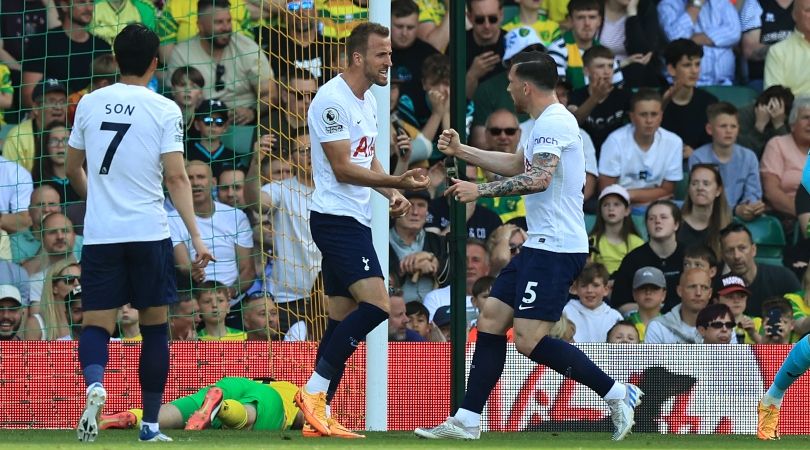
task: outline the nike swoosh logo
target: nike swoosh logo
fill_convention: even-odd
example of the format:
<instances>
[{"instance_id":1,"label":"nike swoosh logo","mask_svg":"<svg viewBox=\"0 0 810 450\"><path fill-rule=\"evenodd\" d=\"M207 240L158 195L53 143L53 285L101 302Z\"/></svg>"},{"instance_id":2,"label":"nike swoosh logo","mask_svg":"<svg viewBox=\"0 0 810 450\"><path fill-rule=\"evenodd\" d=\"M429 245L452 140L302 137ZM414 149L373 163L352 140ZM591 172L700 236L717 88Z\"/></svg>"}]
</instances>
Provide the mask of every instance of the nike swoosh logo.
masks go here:
<instances>
[{"instance_id":1,"label":"nike swoosh logo","mask_svg":"<svg viewBox=\"0 0 810 450\"><path fill-rule=\"evenodd\" d=\"M520 304L518 309L521 310L526 310L534 308L536 306L530 306L522 304Z\"/></svg>"}]
</instances>

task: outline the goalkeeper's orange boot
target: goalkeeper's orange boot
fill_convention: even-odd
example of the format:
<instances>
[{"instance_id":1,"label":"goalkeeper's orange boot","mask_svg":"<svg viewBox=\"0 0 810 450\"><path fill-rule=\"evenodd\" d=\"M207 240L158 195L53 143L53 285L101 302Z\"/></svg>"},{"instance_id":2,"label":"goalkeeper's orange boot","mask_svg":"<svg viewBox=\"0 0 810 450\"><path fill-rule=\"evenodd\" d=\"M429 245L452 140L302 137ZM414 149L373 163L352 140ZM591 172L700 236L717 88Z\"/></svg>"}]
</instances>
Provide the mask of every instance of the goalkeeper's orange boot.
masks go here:
<instances>
[{"instance_id":1,"label":"goalkeeper's orange boot","mask_svg":"<svg viewBox=\"0 0 810 450\"><path fill-rule=\"evenodd\" d=\"M357 433L350 430L343 425L338 422L335 418L331 417L327 419L329 426L331 435L329 436L338 438L351 439L366 438L366 436L362 434Z\"/></svg>"},{"instance_id":2,"label":"goalkeeper's orange boot","mask_svg":"<svg viewBox=\"0 0 810 450\"><path fill-rule=\"evenodd\" d=\"M101 430L112 429L135 429L138 421L137 416L131 411L125 411L113 414L101 414L99 422L99 427Z\"/></svg>"},{"instance_id":3,"label":"goalkeeper's orange boot","mask_svg":"<svg viewBox=\"0 0 810 450\"><path fill-rule=\"evenodd\" d=\"M776 440L780 439L778 428L780 408L775 405L765 405L761 400L758 407L757 437L762 440Z\"/></svg>"},{"instance_id":4,"label":"goalkeeper's orange boot","mask_svg":"<svg viewBox=\"0 0 810 450\"><path fill-rule=\"evenodd\" d=\"M330 436L330 430L326 415L326 393L322 392L311 394L306 391L304 386L296 394L294 400L304 416L306 422L311 425L313 429L325 436Z\"/></svg>"},{"instance_id":5,"label":"goalkeeper's orange boot","mask_svg":"<svg viewBox=\"0 0 810 450\"><path fill-rule=\"evenodd\" d=\"M210 426L213 419L218 413L223 400L223 390L217 387L212 386L205 395L203 403L201 407L191 415L186 424L185 430L203 430Z\"/></svg>"}]
</instances>

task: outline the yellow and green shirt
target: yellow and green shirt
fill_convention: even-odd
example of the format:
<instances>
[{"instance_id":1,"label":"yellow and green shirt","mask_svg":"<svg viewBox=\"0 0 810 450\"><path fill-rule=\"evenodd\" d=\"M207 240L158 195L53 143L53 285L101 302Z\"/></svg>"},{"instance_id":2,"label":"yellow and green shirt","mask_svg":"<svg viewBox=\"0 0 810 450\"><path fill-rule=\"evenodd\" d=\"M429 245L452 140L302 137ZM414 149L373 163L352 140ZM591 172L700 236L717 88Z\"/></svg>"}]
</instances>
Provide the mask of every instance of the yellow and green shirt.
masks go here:
<instances>
[{"instance_id":1,"label":"yellow and green shirt","mask_svg":"<svg viewBox=\"0 0 810 450\"><path fill-rule=\"evenodd\" d=\"M599 251L592 256L593 261L603 264L606 268L608 273L612 274L617 271L623 259L628 253L644 244L644 241L638 236L634 234L629 234L627 242L616 244L611 243L604 235L592 245Z\"/></svg>"},{"instance_id":2,"label":"yellow and green shirt","mask_svg":"<svg viewBox=\"0 0 810 450\"><path fill-rule=\"evenodd\" d=\"M317 14L323 26L322 35L327 38L336 39L342 39L348 37L355 26L369 19L368 8L358 6L351 0L316 0L316 6Z\"/></svg>"},{"instance_id":3,"label":"yellow and green shirt","mask_svg":"<svg viewBox=\"0 0 810 450\"><path fill-rule=\"evenodd\" d=\"M643 343L645 338L646 330L646 325L640 317L638 311L634 311L629 315L627 316L627 320L631 322L636 328L639 334L639 340Z\"/></svg>"},{"instance_id":4,"label":"yellow and green shirt","mask_svg":"<svg viewBox=\"0 0 810 450\"><path fill-rule=\"evenodd\" d=\"M209 335L205 329L198 332L198 337L200 341L243 341L247 340L247 335L245 331L234 329L226 326L226 332L225 336L217 337Z\"/></svg>"},{"instance_id":5,"label":"yellow and green shirt","mask_svg":"<svg viewBox=\"0 0 810 450\"><path fill-rule=\"evenodd\" d=\"M10 69L4 64L0 63L0 93L5 94L14 94L13 88L10 77ZM2 109L0 109L0 127L5 125L4 115Z\"/></svg>"},{"instance_id":6,"label":"yellow and green shirt","mask_svg":"<svg viewBox=\"0 0 810 450\"><path fill-rule=\"evenodd\" d=\"M151 30L155 30L157 25L157 13L156 9L152 3L142 0L124 0L120 8L116 8L109 0L96 0L94 4L93 19L90 25L89 30L92 34L104 40L111 45L115 36L127 25L133 23L141 23Z\"/></svg>"},{"instance_id":7,"label":"yellow and green shirt","mask_svg":"<svg viewBox=\"0 0 810 450\"><path fill-rule=\"evenodd\" d=\"M566 20L569 11L567 11L569 0L543 0L541 7L541 11L544 11L549 20L559 23Z\"/></svg>"},{"instance_id":8,"label":"yellow and green shirt","mask_svg":"<svg viewBox=\"0 0 810 450\"><path fill-rule=\"evenodd\" d=\"M157 21L157 33L161 40L161 44L172 44L190 39L198 34L197 19L197 0L167 0L160 17ZM233 0L231 4L231 10L233 32L243 33L242 26L246 23L245 18L249 16L243 0Z\"/></svg>"},{"instance_id":9,"label":"yellow and green shirt","mask_svg":"<svg viewBox=\"0 0 810 450\"><path fill-rule=\"evenodd\" d=\"M419 23L433 23L438 26L442 21L446 13L446 8L444 2L441 0L415 0L419 8L419 14L418 19Z\"/></svg>"},{"instance_id":10,"label":"yellow and green shirt","mask_svg":"<svg viewBox=\"0 0 810 450\"><path fill-rule=\"evenodd\" d=\"M538 13L538 18L534 23L530 25L535 31L545 47L547 47L555 40L559 39L561 32L558 23L550 20L547 20L542 13ZM524 24L520 22L520 16L516 16L502 25L502 29L507 32L508 32L516 28L524 26Z\"/></svg>"},{"instance_id":11,"label":"yellow and green shirt","mask_svg":"<svg viewBox=\"0 0 810 450\"><path fill-rule=\"evenodd\" d=\"M28 119L23 121L9 131L3 144L2 150L2 154L5 159L15 162L22 166L28 171L32 171L35 151L35 145L33 121Z\"/></svg>"}]
</instances>

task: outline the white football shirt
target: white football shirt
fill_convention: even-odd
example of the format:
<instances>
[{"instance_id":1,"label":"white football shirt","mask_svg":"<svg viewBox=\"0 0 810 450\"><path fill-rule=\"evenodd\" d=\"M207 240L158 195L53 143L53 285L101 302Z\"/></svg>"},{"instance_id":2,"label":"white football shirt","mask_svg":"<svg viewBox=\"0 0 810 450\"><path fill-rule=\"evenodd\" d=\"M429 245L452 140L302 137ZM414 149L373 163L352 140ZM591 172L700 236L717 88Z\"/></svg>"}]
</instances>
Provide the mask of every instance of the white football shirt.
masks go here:
<instances>
[{"instance_id":1,"label":"white football shirt","mask_svg":"<svg viewBox=\"0 0 810 450\"><path fill-rule=\"evenodd\" d=\"M633 124L627 124L611 133L602 145L599 161L599 173L605 176L618 178L618 184L628 189L634 189L658 187L665 181L677 182L683 178L682 158L683 152L683 141L675 134L662 128L657 130L651 147L645 151L640 148L633 137L634 129Z\"/></svg>"},{"instance_id":2,"label":"white football shirt","mask_svg":"<svg viewBox=\"0 0 810 450\"><path fill-rule=\"evenodd\" d=\"M239 269L236 252L236 246L249 249L253 248L253 232L246 214L239 209L214 201L215 213L211 216L206 218L194 216L202 239L216 260L209 263L205 268L206 280L215 280L230 286L238 279ZM196 253L191 243L190 235L181 218L177 215L171 215L170 220L171 236L174 246L185 243L192 261L196 258Z\"/></svg>"},{"instance_id":3,"label":"white football shirt","mask_svg":"<svg viewBox=\"0 0 810 450\"><path fill-rule=\"evenodd\" d=\"M548 153L558 156L560 160L552 179L551 183L545 191L524 196L527 216L528 238L523 246L559 253L588 253L589 249L583 211L585 175L585 158L579 126L573 115L562 104L556 103L547 107L536 120L531 133L522 142L525 165L529 170L533 156L542 153Z\"/></svg>"},{"instance_id":4,"label":"white football shirt","mask_svg":"<svg viewBox=\"0 0 810 450\"><path fill-rule=\"evenodd\" d=\"M366 90L363 99L358 99L340 74L327 82L319 89L310 106L308 113L308 124L312 139L312 164L315 187L310 210L325 214L353 217L366 226L371 226L371 211L370 204L371 188L338 182L320 143L344 140L350 141L350 162L370 170L375 151L375 144L378 131L376 112L376 101L371 92Z\"/></svg>"},{"instance_id":5,"label":"white football shirt","mask_svg":"<svg viewBox=\"0 0 810 450\"><path fill-rule=\"evenodd\" d=\"M87 163L87 202L84 229L85 244L99 244L161 240L169 237L168 219L163 206L164 197L162 188L163 172L161 154L183 151L184 124L179 106L145 87L118 83L84 95L78 104L69 144L72 148L85 151Z\"/></svg>"}]
</instances>

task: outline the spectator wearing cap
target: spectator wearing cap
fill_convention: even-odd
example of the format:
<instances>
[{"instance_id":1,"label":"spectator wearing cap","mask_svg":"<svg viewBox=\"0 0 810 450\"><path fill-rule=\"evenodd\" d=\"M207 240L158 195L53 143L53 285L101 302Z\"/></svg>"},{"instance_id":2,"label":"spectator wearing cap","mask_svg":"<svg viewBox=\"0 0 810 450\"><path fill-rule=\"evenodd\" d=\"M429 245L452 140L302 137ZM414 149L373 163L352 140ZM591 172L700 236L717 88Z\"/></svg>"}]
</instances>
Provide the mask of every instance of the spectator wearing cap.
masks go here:
<instances>
[{"instance_id":1,"label":"spectator wearing cap","mask_svg":"<svg viewBox=\"0 0 810 450\"><path fill-rule=\"evenodd\" d=\"M702 338L696 328L696 321L699 312L708 305L712 296L711 279L706 271L699 269L692 269L682 272L677 292L682 302L677 305L669 312L652 320L646 329L645 343L656 344L693 344L702 342Z\"/></svg>"},{"instance_id":2,"label":"spectator wearing cap","mask_svg":"<svg viewBox=\"0 0 810 450\"><path fill-rule=\"evenodd\" d=\"M43 284L49 289L42 289L42 293L31 306L31 313L26 321L25 330L25 340L69 340L73 338L71 325L72 321L69 313L71 300L80 297L81 290L73 291L80 286L81 267L74 259L70 258L56 263L49 269L45 275Z\"/></svg>"},{"instance_id":3,"label":"spectator wearing cap","mask_svg":"<svg viewBox=\"0 0 810 450\"><path fill-rule=\"evenodd\" d=\"M560 28L557 22L548 19L545 11L541 8L541 3L533 0L516 0L519 10L518 14L509 20L504 22L502 26L503 30L507 32L507 42L508 40L508 32L517 29L525 28L534 31L539 38L542 44L546 47L561 36ZM527 32L523 31L519 34L524 34Z\"/></svg>"},{"instance_id":4,"label":"spectator wearing cap","mask_svg":"<svg viewBox=\"0 0 810 450\"><path fill-rule=\"evenodd\" d=\"M769 298L783 295L801 290L801 286L795 274L785 267L773 265L757 263L755 259L757 251L757 247L753 240L751 233L745 225L737 222L733 222L720 231L722 257L731 274L736 275L743 279L750 293L744 313L754 317L761 311L763 302Z\"/></svg>"},{"instance_id":5,"label":"spectator wearing cap","mask_svg":"<svg viewBox=\"0 0 810 450\"><path fill-rule=\"evenodd\" d=\"M569 98L569 108L573 111L581 127L589 134L597 151L597 157L603 143L611 132L624 125L629 109L631 93L621 85L614 86L613 82L615 57L612 51L606 47L599 45L594 45L583 53L583 66L585 75L589 81L587 85L572 91Z\"/></svg>"},{"instance_id":6,"label":"spectator wearing cap","mask_svg":"<svg viewBox=\"0 0 810 450\"><path fill-rule=\"evenodd\" d=\"M415 104L411 108L421 115L427 108L425 93L421 84L423 62L429 57L440 53L436 48L418 37L418 33L420 10L418 5L412 0L394 0L391 4L392 23L391 28L392 57L391 78L401 80L400 101L404 105L410 102Z\"/></svg>"},{"instance_id":7,"label":"spectator wearing cap","mask_svg":"<svg viewBox=\"0 0 810 450\"><path fill-rule=\"evenodd\" d=\"M20 331L20 327L24 314L24 309L20 292L14 285L4 284L0 286L0 341L11 340L21 340Z\"/></svg>"},{"instance_id":8,"label":"spectator wearing cap","mask_svg":"<svg viewBox=\"0 0 810 450\"><path fill-rule=\"evenodd\" d=\"M214 185L210 166L204 162L191 160L186 163L186 170L192 189L192 199L197 225L201 232L201 237L212 251L217 261L208 264L204 271L193 269L191 263L196 257L189 234L178 214L169 214L169 225L174 248L174 254L177 268L183 273L184 277L198 283L204 280L217 282L225 285L230 299L236 299L243 295L254 282L256 275L252 257L250 253L253 247L253 232L246 214L240 210L214 200L211 193Z\"/></svg>"},{"instance_id":9,"label":"spectator wearing cap","mask_svg":"<svg viewBox=\"0 0 810 450\"><path fill-rule=\"evenodd\" d=\"M279 312L271 293L263 291L257 291L250 294L243 299L241 303L241 313L243 324L243 328L247 334L247 340L262 341L281 340L283 336L279 331Z\"/></svg>"},{"instance_id":10,"label":"spectator wearing cap","mask_svg":"<svg viewBox=\"0 0 810 450\"><path fill-rule=\"evenodd\" d=\"M472 99L477 88L480 83L506 70L501 63L505 56L505 37L506 33L501 27L503 20L503 6L500 0L469 0L467 4L467 18L473 27L467 32L466 41L466 60L467 64L466 83L466 99Z\"/></svg>"},{"instance_id":11,"label":"spectator wearing cap","mask_svg":"<svg viewBox=\"0 0 810 450\"><path fill-rule=\"evenodd\" d=\"M594 250L592 254L592 261L604 264L610 274L616 272L627 254L644 244L643 240L639 236L631 217L630 200L628 191L617 183L603 189L598 198L598 210L595 223L589 239Z\"/></svg>"},{"instance_id":12,"label":"spectator wearing cap","mask_svg":"<svg viewBox=\"0 0 810 450\"><path fill-rule=\"evenodd\" d=\"M731 319L735 324L734 332L737 336L737 341L748 344L761 343L763 339L759 333L762 326L762 319L759 317L751 317L745 314L748 298L751 292L747 289L745 281L740 276L729 273L723 276L717 294L717 299L718 303L728 306L731 313Z\"/></svg>"},{"instance_id":13,"label":"spectator wearing cap","mask_svg":"<svg viewBox=\"0 0 810 450\"><path fill-rule=\"evenodd\" d=\"M390 342L424 342L425 338L421 336L418 332L408 328L409 318L406 312L406 306L403 297L395 292L390 297L390 309L388 323L388 338Z\"/></svg>"},{"instance_id":14,"label":"spectator wearing cap","mask_svg":"<svg viewBox=\"0 0 810 450\"><path fill-rule=\"evenodd\" d=\"M102 54L111 53L111 47L103 40L90 34L88 28L93 19L93 10L94 6L92 2L81 3L70 0L54 0L61 25L43 34L31 36L27 46L23 68L21 91L22 107L36 107L34 104L36 95L33 90L42 79L55 79L67 84L68 93L77 92L87 87L91 82L93 60ZM61 104L65 108L64 100Z\"/></svg>"},{"instance_id":15,"label":"spectator wearing cap","mask_svg":"<svg viewBox=\"0 0 810 450\"><path fill-rule=\"evenodd\" d=\"M707 306L699 312L696 321L696 328L702 339L702 343L707 344L729 344L735 336L733 330L736 325L734 321L732 312L727 305L720 303L716 303Z\"/></svg>"},{"instance_id":16,"label":"spectator wearing cap","mask_svg":"<svg viewBox=\"0 0 810 450\"><path fill-rule=\"evenodd\" d=\"M548 47L548 52L555 60L560 78L565 78L575 90L587 85L588 81L584 73L582 56L584 52L595 45L599 45L597 35L602 25L602 4L597 0L571 0L568 4L568 11L572 27ZM617 61L614 61L613 84L623 82L623 76Z\"/></svg>"},{"instance_id":17,"label":"spectator wearing cap","mask_svg":"<svg viewBox=\"0 0 810 450\"><path fill-rule=\"evenodd\" d=\"M651 321L661 315L661 310L663 306L667 291L667 284L663 273L659 268L648 266L637 270L633 278L633 301L637 309L630 312L627 316L628 320L635 326L638 331L639 337L642 342L644 341L647 328Z\"/></svg>"},{"instance_id":18,"label":"spectator wearing cap","mask_svg":"<svg viewBox=\"0 0 810 450\"><path fill-rule=\"evenodd\" d=\"M424 227L430 199L429 194L424 191L406 191L403 196L411 202L411 209L403 216L395 218L389 233L389 273L396 274L401 281L398 285L402 286L405 302L424 300L425 295L437 287L439 275L444 272L447 260L446 242L442 237L434 233L425 231Z\"/></svg>"},{"instance_id":19,"label":"spectator wearing cap","mask_svg":"<svg viewBox=\"0 0 810 450\"><path fill-rule=\"evenodd\" d=\"M35 158L41 156L42 145L38 141L41 137L42 132L48 123L66 123L67 89L63 84L54 79L45 79L38 83L31 93L33 104L30 114L30 118L23 121L9 131L3 144L2 154L5 159L18 163L28 171L32 170Z\"/></svg>"},{"instance_id":20,"label":"spectator wearing cap","mask_svg":"<svg viewBox=\"0 0 810 450\"><path fill-rule=\"evenodd\" d=\"M513 100L507 91L508 81L508 71L515 56L522 52L538 51L543 52L545 48L536 32L532 29L527 27L520 27L509 31L504 38L504 51L502 64L506 70L500 71L485 81L480 83L474 93L473 100L475 107L470 135L470 144L479 148L490 148L487 144L487 120L494 112L503 109L513 113L517 113ZM520 113L517 120L521 122L531 119L526 113Z\"/></svg>"},{"instance_id":21,"label":"spectator wearing cap","mask_svg":"<svg viewBox=\"0 0 810 450\"><path fill-rule=\"evenodd\" d=\"M291 326L316 308L319 298L312 295L314 284L320 271L322 256L311 236L308 210L314 188L311 172L311 151L309 135L299 135L297 139L282 139L280 147L297 169L294 176L281 179L259 175L262 158L266 161L273 150L271 136L265 135L260 138L247 177L244 194L246 203L256 212L272 214L272 255L266 255L270 259L265 265L272 263L271 279L267 280L271 285L275 301L279 309L280 333L287 333ZM295 336L303 336L306 340L306 333ZM271 290L265 285L264 290Z\"/></svg>"},{"instance_id":22,"label":"spectator wearing cap","mask_svg":"<svg viewBox=\"0 0 810 450\"><path fill-rule=\"evenodd\" d=\"M218 178L225 169L241 168L242 165L234 150L225 146L221 139L223 135L227 134L230 124L228 107L223 101L210 99L204 101L197 107L193 125L198 134L197 138L188 140L186 152L186 159L190 161L194 160L204 162L210 166L214 177Z\"/></svg>"},{"instance_id":23,"label":"spectator wearing cap","mask_svg":"<svg viewBox=\"0 0 810 450\"><path fill-rule=\"evenodd\" d=\"M450 343L451 337L451 308L448 304L448 306L443 306L436 310L433 316L432 322L440 331L444 336L446 341Z\"/></svg>"},{"instance_id":24,"label":"spectator wearing cap","mask_svg":"<svg viewBox=\"0 0 810 450\"><path fill-rule=\"evenodd\" d=\"M204 89L206 98L220 100L228 103L233 109L234 124L239 125L249 125L256 122L256 102L258 96L261 109L275 103L274 76L267 59L253 40L242 34L233 32L231 20L230 3L226 0L203 0L198 3L198 34L190 39L175 45L168 59L167 65L169 74L179 67L193 66L201 72L205 81Z\"/></svg>"}]
</instances>

